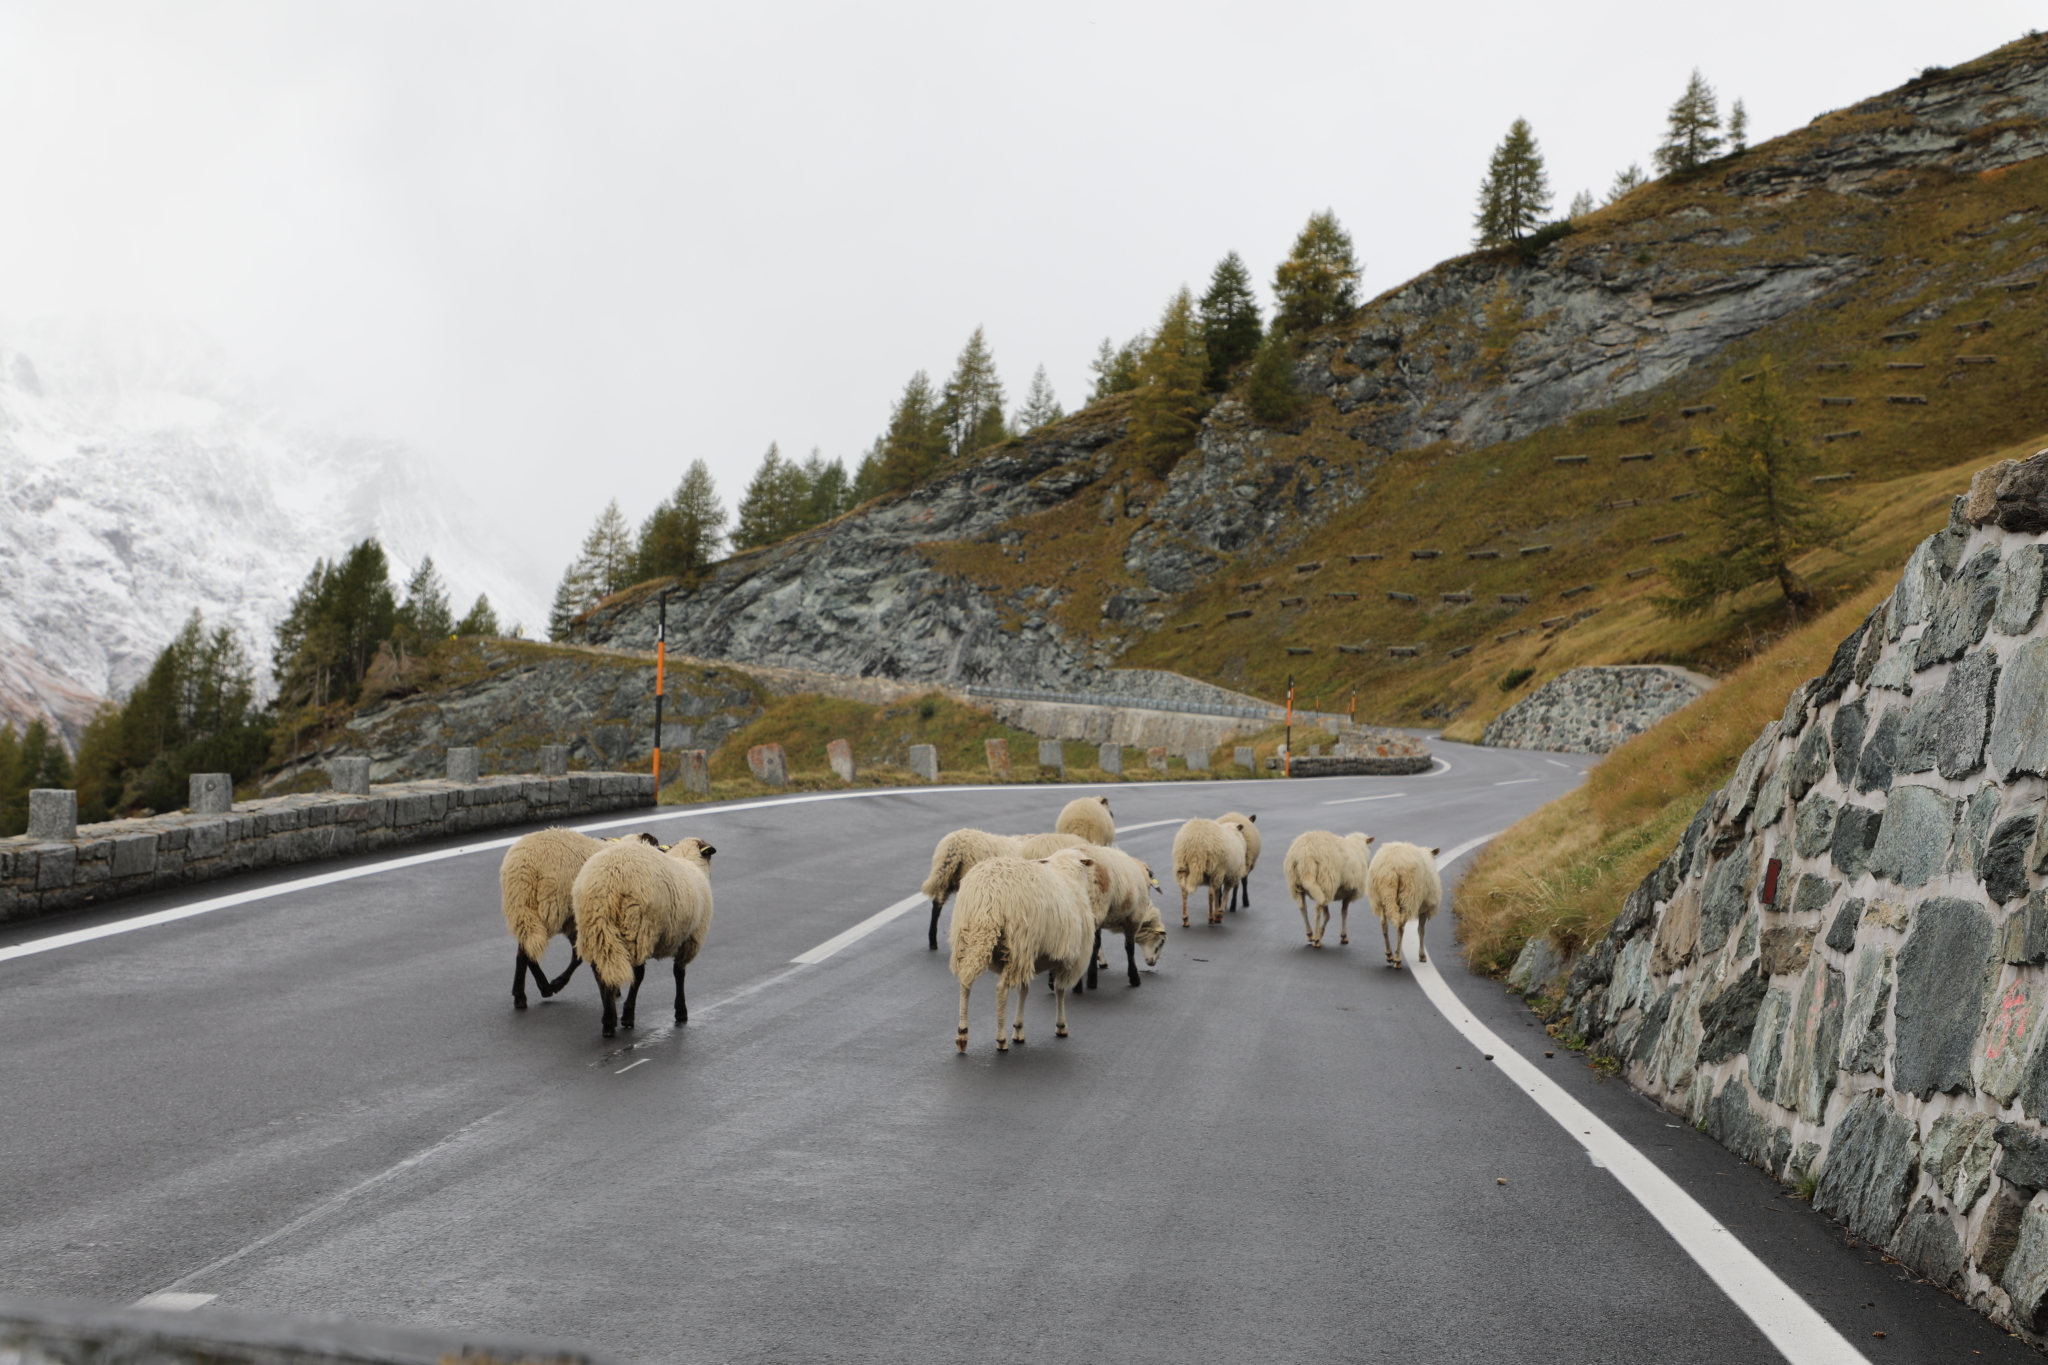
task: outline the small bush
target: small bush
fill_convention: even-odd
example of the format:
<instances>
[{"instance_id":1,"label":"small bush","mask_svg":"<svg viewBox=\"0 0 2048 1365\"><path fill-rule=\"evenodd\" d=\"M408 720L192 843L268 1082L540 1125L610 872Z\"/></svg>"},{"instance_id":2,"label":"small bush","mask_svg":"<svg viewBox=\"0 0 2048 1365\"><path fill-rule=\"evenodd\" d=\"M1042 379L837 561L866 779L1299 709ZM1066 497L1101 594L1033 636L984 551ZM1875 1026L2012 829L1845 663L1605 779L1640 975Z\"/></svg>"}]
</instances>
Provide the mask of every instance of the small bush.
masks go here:
<instances>
[{"instance_id":1,"label":"small bush","mask_svg":"<svg viewBox=\"0 0 2048 1365\"><path fill-rule=\"evenodd\" d=\"M1930 65L1922 69L1918 77L1919 81L1930 81L1948 74L1949 67L1939 65Z\"/></svg>"},{"instance_id":2,"label":"small bush","mask_svg":"<svg viewBox=\"0 0 2048 1365\"><path fill-rule=\"evenodd\" d=\"M1534 670L1530 668L1517 668L1509 671L1500 679L1499 686L1503 692L1513 691L1533 676Z\"/></svg>"},{"instance_id":3,"label":"small bush","mask_svg":"<svg viewBox=\"0 0 2048 1365\"><path fill-rule=\"evenodd\" d=\"M1523 262L1531 262L1549 245L1571 234L1575 229L1573 222L1567 218L1544 224L1515 244Z\"/></svg>"}]
</instances>

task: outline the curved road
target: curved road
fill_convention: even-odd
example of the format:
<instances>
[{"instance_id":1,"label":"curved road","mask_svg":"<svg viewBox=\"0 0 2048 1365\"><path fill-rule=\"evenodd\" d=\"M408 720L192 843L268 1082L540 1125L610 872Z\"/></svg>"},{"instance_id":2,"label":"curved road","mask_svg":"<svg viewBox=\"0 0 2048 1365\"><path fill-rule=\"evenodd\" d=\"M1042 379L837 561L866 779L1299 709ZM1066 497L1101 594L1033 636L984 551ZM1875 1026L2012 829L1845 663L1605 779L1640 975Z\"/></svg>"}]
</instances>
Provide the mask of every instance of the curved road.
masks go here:
<instances>
[{"instance_id":1,"label":"curved road","mask_svg":"<svg viewBox=\"0 0 2048 1365\"><path fill-rule=\"evenodd\" d=\"M970 1053L955 1055L956 986L916 907L817 961L794 962L914 892L936 837L954 826L1045 829L1072 788L943 789L651 812L629 825L714 842L717 919L691 981L692 1024L670 1030L668 973L650 970L638 1034L605 1043L587 970L559 1000L510 1009L511 948L497 909L498 849L339 866L364 875L300 887L322 864L10 927L0 947L268 885L288 890L205 914L0 961L0 1284L12 1291L126 1302L166 1290L244 1307L545 1334L639 1361L1273 1361L1728 1362L1780 1358L1755 1325L1627 1190L1426 1000L1415 974L1384 969L1370 913L1356 915L1351 947L1308 951L1279 871L1287 842L1303 828L1359 829L1451 849L1491 833L1580 780L1582 757L1438 745L1450 768L1420 777L1110 787L1123 845L1162 868L1181 818L1255 809L1266 847L1249 911L1181 933L1172 890L1160 967L1130 990L1118 966L1070 1007L1071 1039L1052 1039L1050 996L1033 993L1026 1048L994 1054L992 982L975 991ZM1467 1010L1660 1167L1872 1361L2032 1359L2031 1350L1851 1239L1710 1141L1549 1042L1524 1008L1457 962L1445 917L1432 935L1444 976Z\"/></svg>"}]
</instances>

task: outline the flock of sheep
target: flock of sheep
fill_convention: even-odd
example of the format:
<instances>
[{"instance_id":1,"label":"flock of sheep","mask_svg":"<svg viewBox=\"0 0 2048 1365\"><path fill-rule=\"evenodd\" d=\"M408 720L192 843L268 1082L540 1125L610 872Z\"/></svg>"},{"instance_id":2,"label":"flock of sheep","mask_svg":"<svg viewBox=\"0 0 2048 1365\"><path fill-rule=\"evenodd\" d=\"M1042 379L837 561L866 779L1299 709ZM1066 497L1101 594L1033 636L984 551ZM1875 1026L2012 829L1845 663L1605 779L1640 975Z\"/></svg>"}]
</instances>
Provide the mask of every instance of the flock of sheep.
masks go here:
<instances>
[{"instance_id":1,"label":"flock of sheep","mask_svg":"<svg viewBox=\"0 0 2048 1365\"><path fill-rule=\"evenodd\" d=\"M956 905L949 933L952 971L960 983L957 1049L967 1050L970 988L985 972L997 973L997 1052L1024 1041L1023 1002L1031 980L1047 972L1056 1000L1056 1036L1067 1037L1067 992L1096 986L1104 930L1124 936L1128 983L1139 987L1138 950L1155 967L1166 938L1165 923L1150 894L1161 888L1150 867L1117 847L1107 796L1069 801L1051 833L1014 837L961 828L939 840L921 893L932 901L927 947L937 950L939 921L948 899ZM514 1008L526 1009L528 976L544 999L558 993L586 959L601 988L603 1036L631 1027L647 961L672 958L676 985L675 1022L686 1024L685 969L700 951L713 914L709 872L714 847L694 837L663 847L650 834L609 842L560 828L523 836L508 849L500 870L503 913L517 946L513 984ZM1367 900L1381 924L1387 964L1402 968L1402 932L1410 921L1417 923L1419 958L1428 961L1421 938L1442 897L1433 850L1395 841L1372 850L1372 836L1311 830L1294 839L1283 862L1285 879L1312 948L1321 948L1333 902L1340 907L1340 944L1348 944L1348 910L1354 901ZM1263 847L1255 817L1232 812L1214 819L1190 819L1177 831L1171 856L1184 930L1190 927L1189 896L1205 890L1209 925L1249 903L1249 879ZM566 936L573 956L562 975L550 981L538 966L549 940ZM1011 994L1018 996L1014 1024L1007 1017Z\"/></svg>"}]
</instances>

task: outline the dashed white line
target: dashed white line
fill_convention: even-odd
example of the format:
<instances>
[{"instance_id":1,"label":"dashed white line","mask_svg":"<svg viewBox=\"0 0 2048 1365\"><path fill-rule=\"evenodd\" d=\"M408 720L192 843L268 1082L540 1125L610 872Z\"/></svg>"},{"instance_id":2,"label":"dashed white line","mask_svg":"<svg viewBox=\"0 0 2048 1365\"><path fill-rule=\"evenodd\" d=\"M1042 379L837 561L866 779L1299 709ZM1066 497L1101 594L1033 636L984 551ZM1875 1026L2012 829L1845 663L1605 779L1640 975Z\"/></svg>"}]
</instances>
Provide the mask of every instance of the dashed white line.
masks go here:
<instances>
[{"instance_id":1,"label":"dashed white line","mask_svg":"<svg viewBox=\"0 0 2048 1365\"><path fill-rule=\"evenodd\" d=\"M801 965L814 965L825 960L919 905L929 905L929 900L920 891L882 910L793 959L794 963Z\"/></svg>"},{"instance_id":2,"label":"dashed white line","mask_svg":"<svg viewBox=\"0 0 2048 1365\"><path fill-rule=\"evenodd\" d=\"M1395 792L1369 796L1347 798L1325 801L1320 804L1329 805L1348 804L1398 798L1407 795L1403 792Z\"/></svg>"},{"instance_id":3,"label":"dashed white line","mask_svg":"<svg viewBox=\"0 0 2048 1365\"><path fill-rule=\"evenodd\" d=\"M1491 785L1497 786L1516 785L1543 780L1539 777L1529 777L1531 778L1515 779L1495 782Z\"/></svg>"},{"instance_id":4,"label":"dashed white line","mask_svg":"<svg viewBox=\"0 0 2048 1365\"><path fill-rule=\"evenodd\" d=\"M626 1073L639 1066L647 1064L652 1059L648 1058L641 1058L626 1065L620 1068L612 1074L619 1075Z\"/></svg>"},{"instance_id":5,"label":"dashed white line","mask_svg":"<svg viewBox=\"0 0 2048 1365\"><path fill-rule=\"evenodd\" d=\"M1555 766L1565 768L1569 771L1577 771L1571 765L1554 759L1546 759L1545 761Z\"/></svg>"},{"instance_id":6,"label":"dashed white line","mask_svg":"<svg viewBox=\"0 0 2048 1365\"><path fill-rule=\"evenodd\" d=\"M1469 1013L1431 963L1422 962L1409 952L1417 982L1441 1014L1572 1136L1585 1138L1581 1145L1594 1165L1606 1167L1793 1365L1868 1365L1867 1358L1662 1170ZM1486 835L1455 847L1438 858L1439 869L1496 836ZM1404 952L1419 945L1413 923L1404 932Z\"/></svg>"},{"instance_id":7,"label":"dashed white line","mask_svg":"<svg viewBox=\"0 0 2048 1365\"><path fill-rule=\"evenodd\" d=\"M219 1296L210 1293L163 1291L146 1295L130 1306L137 1308L149 1308L170 1311L193 1311L213 1301Z\"/></svg>"}]
</instances>

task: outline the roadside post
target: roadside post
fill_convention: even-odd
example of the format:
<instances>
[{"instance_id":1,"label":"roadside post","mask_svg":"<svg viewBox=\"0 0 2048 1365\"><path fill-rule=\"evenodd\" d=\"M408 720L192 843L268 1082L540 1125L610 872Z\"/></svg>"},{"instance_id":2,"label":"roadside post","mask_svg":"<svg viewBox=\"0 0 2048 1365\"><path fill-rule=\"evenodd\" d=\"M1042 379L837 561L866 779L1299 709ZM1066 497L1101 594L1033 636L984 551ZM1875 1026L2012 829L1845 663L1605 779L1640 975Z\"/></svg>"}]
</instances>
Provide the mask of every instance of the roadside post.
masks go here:
<instances>
[{"instance_id":1,"label":"roadside post","mask_svg":"<svg viewBox=\"0 0 2048 1365\"><path fill-rule=\"evenodd\" d=\"M665 589L658 595L658 615L656 641L656 654L657 688L655 702L653 773L656 803L658 803L661 786L661 753L665 683L665 626L666 600L669 590Z\"/></svg>"},{"instance_id":2,"label":"roadside post","mask_svg":"<svg viewBox=\"0 0 2048 1365\"><path fill-rule=\"evenodd\" d=\"M1283 757L1283 776L1291 776L1291 731L1294 706L1295 684L1294 678L1291 674L1288 679L1286 706L1286 727L1282 753Z\"/></svg>"}]
</instances>

